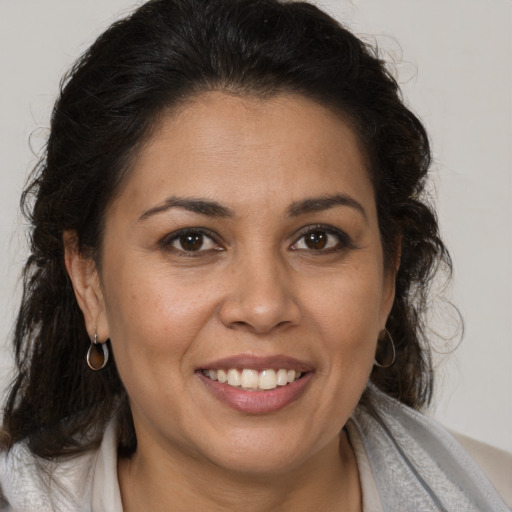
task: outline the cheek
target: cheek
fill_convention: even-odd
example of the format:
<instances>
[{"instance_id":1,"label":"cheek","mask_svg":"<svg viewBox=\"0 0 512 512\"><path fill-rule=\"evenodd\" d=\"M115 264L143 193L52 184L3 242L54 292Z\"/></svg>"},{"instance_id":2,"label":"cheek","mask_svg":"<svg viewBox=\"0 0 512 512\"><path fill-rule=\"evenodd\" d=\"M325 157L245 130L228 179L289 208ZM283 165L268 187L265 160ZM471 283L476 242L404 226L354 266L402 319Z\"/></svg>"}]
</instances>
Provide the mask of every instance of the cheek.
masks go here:
<instances>
[{"instance_id":1,"label":"cheek","mask_svg":"<svg viewBox=\"0 0 512 512\"><path fill-rule=\"evenodd\" d=\"M382 294L382 275L378 266L371 265L349 271L337 273L337 278L324 281L323 293L318 287L312 287L309 302L309 316L313 321L311 327L312 331L318 333L316 338L323 348L324 357L321 370L327 377L330 387L334 392L330 399L334 407L352 409L356 404L365 386L373 365L375 349L381 326Z\"/></svg>"},{"instance_id":2,"label":"cheek","mask_svg":"<svg viewBox=\"0 0 512 512\"><path fill-rule=\"evenodd\" d=\"M311 418L312 430L314 425L323 425L325 439L335 435L344 424L357 405L369 378L373 364L375 348L379 330L379 311L381 302L380 273L378 269L366 266L364 272L352 272L356 267L347 268L331 277L308 287L307 313L309 339L315 342L315 353L320 357L316 360L319 379L323 391L320 397L315 397L315 403L308 404L315 413Z\"/></svg>"},{"instance_id":3,"label":"cheek","mask_svg":"<svg viewBox=\"0 0 512 512\"><path fill-rule=\"evenodd\" d=\"M191 283L182 283L163 269L157 269L142 265L133 264L129 266L119 265L109 274L110 278L105 284L106 309L112 345L119 365L140 366L163 357L169 362L173 360L181 360L200 330L211 316L215 300L207 286L198 286Z\"/></svg>"},{"instance_id":4,"label":"cheek","mask_svg":"<svg viewBox=\"0 0 512 512\"><path fill-rule=\"evenodd\" d=\"M334 336L339 336L340 341L344 340L348 343L359 344L369 336L373 342L380 330L381 315L383 307L383 286L382 275L377 266L368 266L359 268L344 269L320 283L312 284L309 288L309 297L308 301L312 317L317 319L317 327L326 333L329 340Z\"/></svg>"},{"instance_id":5,"label":"cheek","mask_svg":"<svg viewBox=\"0 0 512 512\"><path fill-rule=\"evenodd\" d=\"M114 356L121 379L130 399L132 409L138 418L158 418L163 425L167 422L171 413L174 419L186 418L190 403L179 398L187 395L193 374L192 369L194 360L197 356L197 339L212 315L214 298L207 288L189 284L188 286L161 271L156 271L145 266L143 270L136 271L132 265L129 269L120 267L111 274L109 291L106 298L111 341Z\"/></svg>"}]
</instances>

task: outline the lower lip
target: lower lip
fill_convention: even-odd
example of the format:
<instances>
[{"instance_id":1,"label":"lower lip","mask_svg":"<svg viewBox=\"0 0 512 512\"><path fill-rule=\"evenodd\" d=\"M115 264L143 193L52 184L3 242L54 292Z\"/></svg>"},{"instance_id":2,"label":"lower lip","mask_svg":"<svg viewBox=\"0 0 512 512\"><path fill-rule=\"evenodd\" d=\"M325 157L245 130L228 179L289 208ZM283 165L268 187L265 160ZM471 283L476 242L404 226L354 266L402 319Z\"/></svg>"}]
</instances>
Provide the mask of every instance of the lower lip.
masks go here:
<instances>
[{"instance_id":1,"label":"lower lip","mask_svg":"<svg viewBox=\"0 0 512 512\"><path fill-rule=\"evenodd\" d=\"M261 391L249 391L234 387L211 379L198 372L197 374L202 381L213 394L219 400L233 409L248 414L265 414L274 412L284 408L298 399L304 392L312 376L312 372L307 373L297 380L284 386L279 386L273 390Z\"/></svg>"}]
</instances>

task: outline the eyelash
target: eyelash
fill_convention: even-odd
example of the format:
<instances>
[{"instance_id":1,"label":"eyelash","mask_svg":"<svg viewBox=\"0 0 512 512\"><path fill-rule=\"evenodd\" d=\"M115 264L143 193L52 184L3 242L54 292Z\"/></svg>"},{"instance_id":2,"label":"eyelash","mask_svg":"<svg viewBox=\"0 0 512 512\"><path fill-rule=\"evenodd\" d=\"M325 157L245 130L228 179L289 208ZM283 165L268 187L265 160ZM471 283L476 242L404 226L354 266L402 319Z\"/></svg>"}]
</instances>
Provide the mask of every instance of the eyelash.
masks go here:
<instances>
[{"instance_id":1,"label":"eyelash","mask_svg":"<svg viewBox=\"0 0 512 512\"><path fill-rule=\"evenodd\" d=\"M223 248L217 241L215 234L208 230L203 228L186 228L170 234L164 237L159 243L162 249L169 250L181 255L189 257L197 257L212 250L217 251L223 250ZM173 247L173 243L179 241L180 238L188 235L201 235L203 239L201 246L204 244L204 238L208 239L218 247L210 249L187 250L182 248Z\"/></svg>"},{"instance_id":2,"label":"eyelash","mask_svg":"<svg viewBox=\"0 0 512 512\"><path fill-rule=\"evenodd\" d=\"M307 251L311 253L326 254L341 251L345 249L354 249L356 248L351 239L345 232L327 225L317 224L319 225L310 225L302 229L290 248L294 251ZM159 243L162 249L169 250L181 255L189 257L196 257L201 256L201 253L208 253L212 251L223 251L222 245L217 241L218 237L209 230L202 228L186 228L170 234L164 237ZM315 249L309 248L299 248L295 247L303 239L308 235L318 233L336 237L339 242L333 247ZM187 250L183 248L173 247L173 243L178 242L180 238L189 235L199 235L203 237L200 248L196 250ZM207 249L202 249L206 238L218 247Z\"/></svg>"},{"instance_id":3,"label":"eyelash","mask_svg":"<svg viewBox=\"0 0 512 512\"><path fill-rule=\"evenodd\" d=\"M297 239L292 245L292 250L304 250L314 254L315 253L322 254L338 252L347 249L355 249L356 247L348 234L331 226L319 224L317 225L311 225L301 230ZM338 242L334 247L315 249L307 248L303 249L293 248L298 244L300 240L305 238L308 234L320 233L336 237Z\"/></svg>"}]
</instances>

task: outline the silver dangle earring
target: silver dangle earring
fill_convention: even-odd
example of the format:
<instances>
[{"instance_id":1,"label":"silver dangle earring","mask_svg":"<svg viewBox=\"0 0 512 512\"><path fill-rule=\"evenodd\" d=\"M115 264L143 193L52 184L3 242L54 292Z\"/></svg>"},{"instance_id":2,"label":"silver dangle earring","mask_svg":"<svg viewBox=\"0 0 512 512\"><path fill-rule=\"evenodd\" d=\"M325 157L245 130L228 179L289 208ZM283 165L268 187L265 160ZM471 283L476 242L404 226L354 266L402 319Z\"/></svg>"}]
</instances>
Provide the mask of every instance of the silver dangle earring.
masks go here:
<instances>
[{"instance_id":1,"label":"silver dangle earring","mask_svg":"<svg viewBox=\"0 0 512 512\"><path fill-rule=\"evenodd\" d=\"M107 347L106 342L102 343L98 342L98 338L97 333L95 333L87 353L86 360L89 367L93 370L100 370L105 367L108 361L109 357L109 352Z\"/></svg>"},{"instance_id":2,"label":"silver dangle earring","mask_svg":"<svg viewBox=\"0 0 512 512\"><path fill-rule=\"evenodd\" d=\"M387 329L381 331L379 336L376 353L375 352L374 365L375 365L381 368L387 368L393 365L396 358L396 354L394 342L391 335Z\"/></svg>"}]
</instances>

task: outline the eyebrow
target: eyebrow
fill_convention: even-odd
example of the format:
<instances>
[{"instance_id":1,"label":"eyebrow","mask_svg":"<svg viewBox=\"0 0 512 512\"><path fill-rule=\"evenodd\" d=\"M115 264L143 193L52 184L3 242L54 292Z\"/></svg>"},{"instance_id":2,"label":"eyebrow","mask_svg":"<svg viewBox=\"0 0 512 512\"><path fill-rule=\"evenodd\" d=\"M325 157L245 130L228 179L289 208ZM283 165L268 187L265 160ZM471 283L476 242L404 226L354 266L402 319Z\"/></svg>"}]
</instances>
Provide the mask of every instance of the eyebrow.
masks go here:
<instances>
[{"instance_id":1,"label":"eyebrow","mask_svg":"<svg viewBox=\"0 0 512 512\"><path fill-rule=\"evenodd\" d=\"M166 211L173 208L180 208L199 214L211 217L234 217L233 211L228 208L221 205L217 202L203 199L187 198L180 198L172 196L166 199L161 203L145 211L138 219L139 222L147 219L155 215Z\"/></svg>"},{"instance_id":2,"label":"eyebrow","mask_svg":"<svg viewBox=\"0 0 512 512\"><path fill-rule=\"evenodd\" d=\"M367 220L367 215L365 210L361 203L349 196L344 194L334 194L336 195L319 196L321 197L310 198L292 203L288 209L288 216L295 217L307 213L322 211L338 206L343 206L350 207L356 210Z\"/></svg>"},{"instance_id":3,"label":"eyebrow","mask_svg":"<svg viewBox=\"0 0 512 512\"><path fill-rule=\"evenodd\" d=\"M173 208L181 208L202 215L212 217L231 218L235 216L232 210L214 201L204 199L186 198L181 198L173 196L166 199L161 203L147 210L138 218L138 222L143 221L155 215L166 211ZM356 199L344 194L331 195L305 199L291 204L287 210L288 216L295 217L308 213L321 211L340 206L345 206L353 208L361 213L365 220L367 219L366 211L362 205Z\"/></svg>"}]
</instances>

